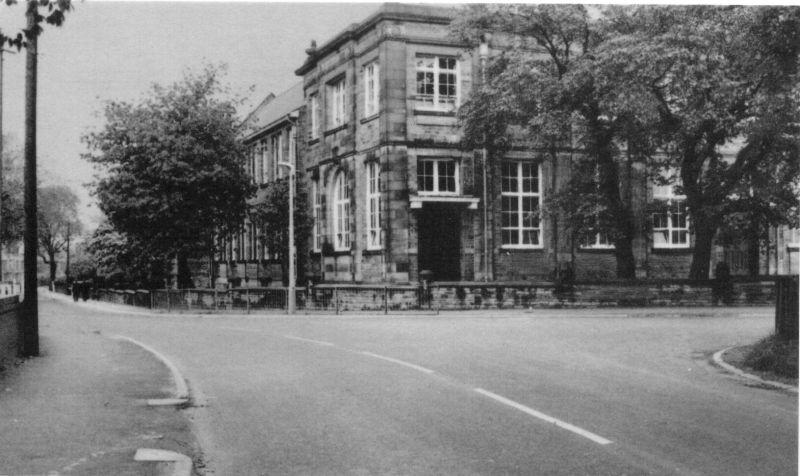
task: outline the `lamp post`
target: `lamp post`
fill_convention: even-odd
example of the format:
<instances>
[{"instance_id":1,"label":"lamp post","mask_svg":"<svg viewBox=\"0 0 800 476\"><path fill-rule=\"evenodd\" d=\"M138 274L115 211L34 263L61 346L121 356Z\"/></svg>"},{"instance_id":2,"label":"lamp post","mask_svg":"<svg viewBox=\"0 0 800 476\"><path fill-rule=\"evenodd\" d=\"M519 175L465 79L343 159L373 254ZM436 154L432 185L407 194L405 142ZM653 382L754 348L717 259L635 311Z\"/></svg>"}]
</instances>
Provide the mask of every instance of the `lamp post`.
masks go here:
<instances>
[{"instance_id":1,"label":"lamp post","mask_svg":"<svg viewBox=\"0 0 800 476\"><path fill-rule=\"evenodd\" d=\"M289 275L287 307L288 314L294 314L296 309L296 292L295 288L296 284L296 252L294 242L294 211L295 189L295 167L293 163L289 162L281 162L277 164L289 168L289 214L288 233L289 267L288 271Z\"/></svg>"},{"instance_id":2,"label":"lamp post","mask_svg":"<svg viewBox=\"0 0 800 476\"><path fill-rule=\"evenodd\" d=\"M488 234L488 202L487 181L488 165L487 167L488 153L486 145L487 136L484 130L482 145L482 190L483 212L483 280L488 281L491 279L490 274L489 239ZM489 33L481 35L481 42L479 48L479 53L481 76L481 87L485 86L486 78L486 64L489 53L489 43L491 36Z\"/></svg>"}]
</instances>

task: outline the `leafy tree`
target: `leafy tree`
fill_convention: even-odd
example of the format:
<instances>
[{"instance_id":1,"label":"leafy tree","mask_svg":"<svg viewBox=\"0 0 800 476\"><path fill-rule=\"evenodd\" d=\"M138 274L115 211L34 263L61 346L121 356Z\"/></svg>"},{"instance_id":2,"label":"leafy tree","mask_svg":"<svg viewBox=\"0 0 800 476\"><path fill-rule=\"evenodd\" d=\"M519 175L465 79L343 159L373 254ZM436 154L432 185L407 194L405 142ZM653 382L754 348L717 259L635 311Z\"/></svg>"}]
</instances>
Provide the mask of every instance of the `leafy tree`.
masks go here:
<instances>
[{"instance_id":1,"label":"leafy tree","mask_svg":"<svg viewBox=\"0 0 800 476\"><path fill-rule=\"evenodd\" d=\"M245 216L246 200L253 190L244 168L245 152L237 136L240 125L236 117L234 103L222 97L218 68L208 67L200 74L187 74L183 80L168 87L154 85L148 97L140 103L110 102L105 109L106 126L100 131L91 133L84 138L91 151L84 156L103 173L94 184L94 192L113 229L145 252L156 258L177 258L180 277L188 276L187 258L191 256L213 256L215 236L237 228ZM177 285L187 288L193 284L185 279Z\"/></svg>"},{"instance_id":2,"label":"leafy tree","mask_svg":"<svg viewBox=\"0 0 800 476\"><path fill-rule=\"evenodd\" d=\"M4 150L3 155L3 179L2 202L2 222L0 222L0 242L3 246L21 240L23 231L23 190L21 160L21 152L16 150Z\"/></svg>"},{"instance_id":3,"label":"leafy tree","mask_svg":"<svg viewBox=\"0 0 800 476\"><path fill-rule=\"evenodd\" d=\"M72 190L67 187L59 185L51 185L39 188L38 207L38 231L39 255L45 263L49 265L50 280L51 284L55 281L57 267L56 256L64 250L70 238L81 233L82 225L78 218L77 212L78 198Z\"/></svg>"},{"instance_id":4,"label":"leafy tree","mask_svg":"<svg viewBox=\"0 0 800 476\"><path fill-rule=\"evenodd\" d=\"M250 211L250 217L256 226L264 227L265 231L262 239L270 253L274 253L278 255L280 261L284 285L288 285L289 249L288 239L289 215L288 199L289 195L289 178L270 182L259 195L257 203L253 205ZM307 193L297 184L294 205L294 237L295 245L298 249L309 240L313 224L313 220L309 213ZM298 251L297 256L297 270L303 269L301 261L305 254Z\"/></svg>"},{"instance_id":5,"label":"leafy tree","mask_svg":"<svg viewBox=\"0 0 800 476\"><path fill-rule=\"evenodd\" d=\"M603 58L609 74L626 92L627 99L658 115L661 126L659 139L666 154L662 165L678 170L680 187L685 195L695 239L690 279L706 279L709 275L712 242L720 229L738 220L748 220L751 238L757 238L767 225L797 222L798 162L800 158L800 79L798 75L798 54L800 50L800 9L788 7L727 7L689 6L685 7L642 7L622 12L615 18L616 37L607 43ZM719 147L739 140L744 144L732 160L723 158Z\"/></svg>"},{"instance_id":6,"label":"leafy tree","mask_svg":"<svg viewBox=\"0 0 800 476\"><path fill-rule=\"evenodd\" d=\"M163 286L166 270L165 257L151 252L141 243L124 234L117 231L107 222L102 222L86 241L85 250L90 255L98 275L110 282L135 287L154 288Z\"/></svg>"},{"instance_id":7,"label":"leafy tree","mask_svg":"<svg viewBox=\"0 0 800 476\"><path fill-rule=\"evenodd\" d=\"M559 217L565 220L571 236L572 245L590 233L604 232L614 243L618 277L635 278L633 242L636 230L631 199L630 176L635 163L641 161L651 153L652 144L645 126L652 118L639 115L637 105L617 100L621 92L617 84L600 73L598 54L608 33L606 23L592 20L586 7L579 5L479 5L469 7L454 24L454 31L462 39L474 45L482 32L494 32L507 46L492 58L485 81L462 108L461 115L465 123L467 141L499 152L511 140L521 138L512 124L524 126L531 136L525 145L537 149L552 162L553 170L551 187L554 191L559 157L578 145L584 152L571 157L571 178L563 192L554 193L549 201L554 231ZM627 144L626 153L621 154L620 143Z\"/></svg>"}]
</instances>

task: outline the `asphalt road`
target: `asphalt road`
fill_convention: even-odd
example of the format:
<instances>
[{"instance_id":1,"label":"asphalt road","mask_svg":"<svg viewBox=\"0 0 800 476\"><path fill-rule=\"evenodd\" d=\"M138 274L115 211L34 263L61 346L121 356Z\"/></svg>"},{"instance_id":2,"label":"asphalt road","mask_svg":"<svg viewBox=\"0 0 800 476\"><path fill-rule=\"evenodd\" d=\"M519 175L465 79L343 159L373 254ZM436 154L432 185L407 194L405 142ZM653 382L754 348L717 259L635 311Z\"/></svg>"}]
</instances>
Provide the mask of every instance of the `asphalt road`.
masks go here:
<instances>
[{"instance_id":1,"label":"asphalt road","mask_svg":"<svg viewBox=\"0 0 800 476\"><path fill-rule=\"evenodd\" d=\"M729 475L797 475L798 395L750 386L709 364L711 353L728 346L749 343L769 333L773 324L770 309L696 310L605 310L463 313L434 316L263 316L257 317L131 316L76 309L75 305L49 302L42 305L42 323L51 326L77 326L83 330L125 335L145 343L171 358L188 380L196 406L190 412L208 463L207 473L216 475L307 474L502 474L625 475L644 474Z\"/></svg>"}]
</instances>

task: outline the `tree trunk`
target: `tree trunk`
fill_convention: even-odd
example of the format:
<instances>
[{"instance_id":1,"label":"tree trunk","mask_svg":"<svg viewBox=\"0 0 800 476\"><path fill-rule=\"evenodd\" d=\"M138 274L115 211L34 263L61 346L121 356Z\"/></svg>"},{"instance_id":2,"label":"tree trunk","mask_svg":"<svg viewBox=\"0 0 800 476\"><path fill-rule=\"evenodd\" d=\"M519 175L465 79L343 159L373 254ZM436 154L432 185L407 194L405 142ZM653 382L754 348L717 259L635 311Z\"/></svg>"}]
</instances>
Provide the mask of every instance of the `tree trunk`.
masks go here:
<instances>
[{"instance_id":1,"label":"tree trunk","mask_svg":"<svg viewBox=\"0 0 800 476\"><path fill-rule=\"evenodd\" d=\"M758 217L754 216L751 219L751 223L748 232L747 242L748 276L755 277L759 275L760 267L759 259L760 253L759 245L760 241L759 230L760 226Z\"/></svg>"},{"instance_id":2,"label":"tree trunk","mask_svg":"<svg viewBox=\"0 0 800 476\"><path fill-rule=\"evenodd\" d=\"M50 289L54 291L54 283L56 279L57 265L55 258L55 253L48 252L49 258L49 271Z\"/></svg>"},{"instance_id":3,"label":"tree trunk","mask_svg":"<svg viewBox=\"0 0 800 476\"><path fill-rule=\"evenodd\" d=\"M185 253L181 252L182 253L178 253L177 262L178 266L177 273L177 283L179 289L189 289L193 287L193 281L191 277L191 272L188 263L188 259Z\"/></svg>"},{"instance_id":4,"label":"tree trunk","mask_svg":"<svg viewBox=\"0 0 800 476\"><path fill-rule=\"evenodd\" d=\"M616 261L617 277L623 279L636 279L635 268L635 262L633 252L633 244L630 235L626 237L615 241L615 255Z\"/></svg>"},{"instance_id":5,"label":"tree trunk","mask_svg":"<svg viewBox=\"0 0 800 476\"><path fill-rule=\"evenodd\" d=\"M694 226L695 240L691 266L689 275L689 279L696 280L704 280L709 279L710 263L713 241L717 228L716 221L708 217L704 217L702 216L693 217L695 222Z\"/></svg>"}]
</instances>

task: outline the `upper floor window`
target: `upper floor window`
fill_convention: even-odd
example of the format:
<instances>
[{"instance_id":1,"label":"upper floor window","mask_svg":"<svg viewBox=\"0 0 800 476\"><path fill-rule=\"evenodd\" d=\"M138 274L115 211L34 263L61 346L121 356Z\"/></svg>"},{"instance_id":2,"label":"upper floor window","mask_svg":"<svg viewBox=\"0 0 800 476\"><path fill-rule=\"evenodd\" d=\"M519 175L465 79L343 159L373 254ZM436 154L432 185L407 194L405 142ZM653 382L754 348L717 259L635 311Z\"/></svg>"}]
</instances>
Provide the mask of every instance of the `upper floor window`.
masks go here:
<instances>
[{"instance_id":1,"label":"upper floor window","mask_svg":"<svg viewBox=\"0 0 800 476\"><path fill-rule=\"evenodd\" d=\"M337 176L334 185L334 205L333 209L334 215L334 249L338 251L345 251L350 249L351 240L350 231L350 188L345 172L340 172Z\"/></svg>"},{"instance_id":2,"label":"upper floor window","mask_svg":"<svg viewBox=\"0 0 800 476\"><path fill-rule=\"evenodd\" d=\"M502 165L501 188L501 235L503 247L538 248L542 246L540 213L542 194L540 190L540 168L538 164L527 162L506 162Z\"/></svg>"},{"instance_id":3,"label":"upper floor window","mask_svg":"<svg viewBox=\"0 0 800 476\"><path fill-rule=\"evenodd\" d=\"M379 65L375 60L364 67L364 117L369 117L378 113L379 89Z\"/></svg>"},{"instance_id":4,"label":"upper floor window","mask_svg":"<svg viewBox=\"0 0 800 476\"><path fill-rule=\"evenodd\" d=\"M296 166L296 129L294 126L291 126L288 131L288 138L287 161L292 165Z\"/></svg>"},{"instance_id":5,"label":"upper floor window","mask_svg":"<svg viewBox=\"0 0 800 476\"><path fill-rule=\"evenodd\" d=\"M380 249L382 246L381 229L381 205L380 182L380 165L374 161L366 165L366 173L367 229L367 249Z\"/></svg>"},{"instance_id":6,"label":"upper floor window","mask_svg":"<svg viewBox=\"0 0 800 476\"><path fill-rule=\"evenodd\" d=\"M311 137L312 139L320 137L320 112L319 95L316 93L310 96L310 125Z\"/></svg>"},{"instance_id":7,"label":"upper floor window","mask_svg":"<svg viewBox=\"0 0 800 476\"><path fill-rule=\"evenodd\" d=\"M652 215L653 225L653 248L689 248L689 223L684 195L677 194L676 190L675 179L670 178L670 182L666 184L656 184L653 188L653 199L664 207Z\"/></svg>"},{"instance_id":8,"label":"upper floor window","mask_svg":"<svg viewBox=\"0 0 800 476\"><path fill-rule=\"evenodd\" d=\"M456 58L439 56L418 56L416 60L416 101L417 107L427 109L453 110L458 102L458 64Z\"/></svg>"},{"instance_id":9,"label":"upper floor window","mask_svg":"<svg viewBox=\"0 0 800 476\"><path fill-rule=\"evenodd\" d=\"M260 166L259 183L266 183L268 180L269 169L268 160L268 149L266 140L262 140L259 144L259 157Z\"/></svg>"},{"instance_id":10,"label":"upper floor window","mask_svg":"<svg viewBox=\"0 0 800 476\"><path fill-rule=\"evenodd\" d=\"M434 158L419 159L417 172L418 178L418 192L423 193L446 194L457 194L459 181L457 164L454 159Z\"/></svg>"},{"instance_id":11,"label":"upper floor window","mask_svg":"<svg viewBox=\"0 0 800 476\"><path fill-rule=\"evenodd\" d=\"M279 165L283 160L283 133L279 133L271 136L271 151L272 173L273 178L276 179L283 177L285 172L283 167L279 167Z\"/></svg>"},{"instance_id":12,"label":"upper floor window","mask_svg":"<svg viewBox=\"0 0 800 476\"><path fill-rule=\"evenodd\" d=\"M342 78L328 85L328 96L327 100L328 114L328 130L345 124L347 119L346 108L346 98L345 77Z\"/></svg>"}]
</instances>

